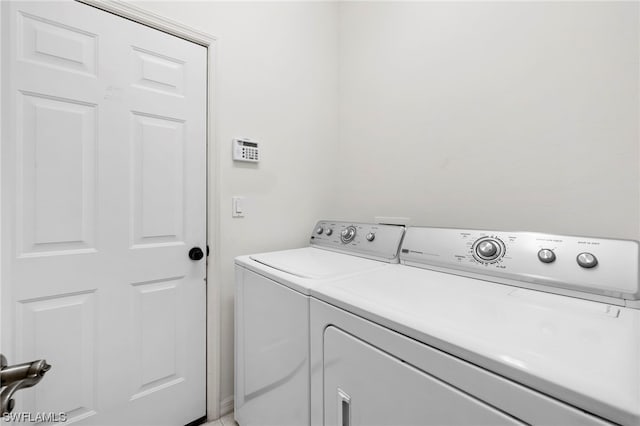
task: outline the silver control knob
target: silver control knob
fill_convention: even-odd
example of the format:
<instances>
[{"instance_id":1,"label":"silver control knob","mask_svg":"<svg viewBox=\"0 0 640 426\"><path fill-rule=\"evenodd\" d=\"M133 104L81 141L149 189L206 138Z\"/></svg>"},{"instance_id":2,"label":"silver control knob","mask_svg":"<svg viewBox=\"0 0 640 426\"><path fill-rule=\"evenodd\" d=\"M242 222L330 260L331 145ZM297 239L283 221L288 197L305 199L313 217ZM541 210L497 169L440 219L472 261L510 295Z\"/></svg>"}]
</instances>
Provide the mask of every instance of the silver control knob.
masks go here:
<instances>
[{"instance_id":1,"label":"silver control knob","mask_svg":"<svg viewBox=\"0 0 640 426\"><path fill-rule=\"evenodd\" d=\"M596 257L592 254L591 253L583 252L578 255L576 259L578 264L582 267L585 268L591 268L595 267L598 263L598 261Z\"/></svg>"},{"instance_id":2,"label":"silver control knob","mask_svg":"<svg viewBox=\"0 0 640 426\"><path fill-rule=\"evenodd\" d=\"M342 231L341 232L341 241L346 244L347 243L352 242L356 235L356 228L353 226L349 226Z\"/></svg>"},{"instance_id":3,"label":"silver control knob","mask_svg":"<svg viewBox=\"0 0 640 426\"><path fill-rule=\"evenodd\" d=\"M328 236L332 235L333 231L334 230L330 228L326 230L326 235Z\"/></svg>"},{"instance_id":4,"label":"silver control knob","mask_svg":"<svg viewBox=\"0 0 640 426\"><path fill-rule=\"evenodd\" d=\"M370 232L365 236L367 237L365 237L367 241L372 242L375 238L375 234L371 232Z\"/></svg>"},{"instance_id":5,"label":"silver control knob","mask_svg":"<svg viewBox=\"0 0 640 426\"><path fill-rule=\"evenodd\" d=\"M555 261L556 260L556 256L554 252L552 250L548 249L541 249L538 253L538 258L541 262L546 263L551 263Z\"/></svg>"},{"instance_id":6,"label":"silver control knob","mask_svg":"<svg viewBox=\"0 0 640 426\"><path fill-rule=\"evenodd\" d=\"M324 231L323 227L322 226L318 226L320 227L316 228L316 234L321 235Z\"/></svg>"},{"instance_id":7,"label":"silver control knob","mask_svg":"<svg viewBox=\"0 0 640 426\"><path fill-rule=\"evenodd\" d=\"M495 257L498 252L498 247L496 243L490 240L486 240L477 245L476 251L482 258L489 259L495 258Z\"/></svg>"}]
</instances>

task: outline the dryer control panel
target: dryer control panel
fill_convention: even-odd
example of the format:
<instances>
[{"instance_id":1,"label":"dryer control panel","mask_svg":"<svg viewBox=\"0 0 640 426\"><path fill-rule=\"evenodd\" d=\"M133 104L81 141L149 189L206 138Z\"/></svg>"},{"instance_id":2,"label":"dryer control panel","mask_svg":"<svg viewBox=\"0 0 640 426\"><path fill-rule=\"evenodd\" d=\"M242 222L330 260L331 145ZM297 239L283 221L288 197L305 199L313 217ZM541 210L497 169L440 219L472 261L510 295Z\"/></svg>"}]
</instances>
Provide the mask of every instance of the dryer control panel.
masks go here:
<instances>
[{"instance_id":1,"label":"dryer control panel","mask_svg":"<svg viewBox=\"0 0 640 426\"><path fill-rule=\"evenodd\" d=\"M640 304L639 271L639 246L637 241L557 235L536 233L418 227L408 227L400 254L402 263L425 268L446 271L497 282L631 306Z\"/></svg>"},{"instance_id":2,"label":"dryer control panel","mask_svg":"<svg viewBox=\"0 0 640 426\"><path fill-rule=\"evenodd\" d=\"M373 259L395 263L399 262L398 252L405 230L404 226L386 225L366 223L359 223L321 220L315 226L310 237L310 245L336 251L354 254Z\"/></svg>"}]
</instances>

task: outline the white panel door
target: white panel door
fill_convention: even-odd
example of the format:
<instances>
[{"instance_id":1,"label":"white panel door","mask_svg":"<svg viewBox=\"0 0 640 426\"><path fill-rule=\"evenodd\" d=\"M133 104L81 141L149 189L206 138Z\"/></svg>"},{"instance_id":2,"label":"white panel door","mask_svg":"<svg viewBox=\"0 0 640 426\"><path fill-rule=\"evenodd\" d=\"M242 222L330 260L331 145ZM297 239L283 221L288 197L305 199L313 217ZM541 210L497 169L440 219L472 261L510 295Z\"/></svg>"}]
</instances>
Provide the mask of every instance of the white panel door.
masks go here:
<instances>
[{"instance_id":1,"label":"white panel door","mask_svg":"<svg viewBox=\"0 0 640 426\"><path fill-rule=\"evenodd\" d=\"M206 48L74 1L50 2L14 2L2 4L2 74L3 130L1 158L2 180L1 349L11 364L44 358L53 366L38 386L17 392L15 412L63 412L84 424L182 425L205 415L205 259L191 260L187 254L193 246L206 250Z\"/></svg>"}]
</instances>

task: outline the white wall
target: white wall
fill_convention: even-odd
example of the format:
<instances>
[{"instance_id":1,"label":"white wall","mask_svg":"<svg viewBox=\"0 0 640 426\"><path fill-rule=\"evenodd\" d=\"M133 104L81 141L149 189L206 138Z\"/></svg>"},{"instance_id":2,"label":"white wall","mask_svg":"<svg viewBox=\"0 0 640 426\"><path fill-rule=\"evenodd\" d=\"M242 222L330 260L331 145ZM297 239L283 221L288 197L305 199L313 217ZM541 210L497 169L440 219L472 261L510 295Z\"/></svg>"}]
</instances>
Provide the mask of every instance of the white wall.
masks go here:
<instances>
[{"instance_id":1,"label":"white wall","mask_svg":"<svg viewBox=\"0 0 640 426\"><path fill-rule=\"evenodd\" d=\"M217 38L215 97L215 137L221 148L220 169L221 183L220 230L221 234L220 271L210 285L219 286L222 298L222 312L209 312L209 328L221 326L222 335L220 388L222 402L228 402L233 393L233 296L234 290L233 259L236 255L303 246L315 221L329 214L333 170L328 166L337 153L337 5L330 3L171 2L136 2L137 6L211 34ZM261 162L257 165L234 164L231 159L231 140L235 137L251 137L261 142ZM231 198L234 194L247 197L248 215L241 219L231 219ZM212 384L218 378L210 375ZM210 365L209 370L213 372L216 365ZM216 323L220 314L221 324Z\"/></svg>"},{"instance_id":2,"label":"white wall","mask_svg":"<svg viewBox=\"0 0 640 426\"><path fill-rule=\"evenodd\" d=\"M638 3L414 2L267 3L227 2L136 2L139 6L217 36L216 139L221 145L221 266L217 278L222 294L221 400L233 395L233 256L304 245L310 225L320 217L370 221L376 216L405 216L420 225L514 229L628 238L640 238L639 106ZM257 167L236 165L230 159L230 139L239 136L254 137L262 143L262 161ZM231 195L249 196L249 215L243 219L231 219ZM212 328L219 313L210 311Z\"/></svg>"},{"instance_id":3,"label":"white wall","mask_svg":"<svg viewBox=\"0 0 640 426\"><path fill-rule=\"evenodd\" d=\"M638 2L492 2L431 2L343 2L339 14L340 153L342 160L335 214L341 218L370 221L376 216L406 216L419 225L525 230L638 239L640 235L639 220L639 25Z\"/></svg>"}]
</instances>

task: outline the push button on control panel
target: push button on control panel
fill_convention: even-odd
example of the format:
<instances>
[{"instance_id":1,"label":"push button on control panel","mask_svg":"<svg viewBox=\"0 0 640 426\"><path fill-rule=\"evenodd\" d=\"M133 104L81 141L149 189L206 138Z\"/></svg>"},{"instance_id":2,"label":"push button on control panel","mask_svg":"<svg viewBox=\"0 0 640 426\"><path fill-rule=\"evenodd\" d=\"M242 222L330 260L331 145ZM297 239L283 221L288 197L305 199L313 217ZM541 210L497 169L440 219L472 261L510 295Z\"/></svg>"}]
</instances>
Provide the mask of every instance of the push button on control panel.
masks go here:
<instances>
[{"instance_id":1,"label":"push button on control panel","mask_svg":"<svg viewBox=\"0 0 640 426\"><path fill-rule=\"evenodd\" d=\"M554 252L552 250L548 249L541 249L538 253L538 258L541 262L546 263L552 263L556 260L556 256Z\"/></svg>"},{"instance_id":2,"label":"push button on control panel","mask_svg":"<svg viewBox=\"0 0 640 426\"><path fill-rule=\"evenodd\" d=\"M578 255L576 259L578 264L579 265L584 268L592 268L596 266L597 266L598 262L597 258L592 254L591 253L583 252Z\"/></svg>"}]
</instances>

